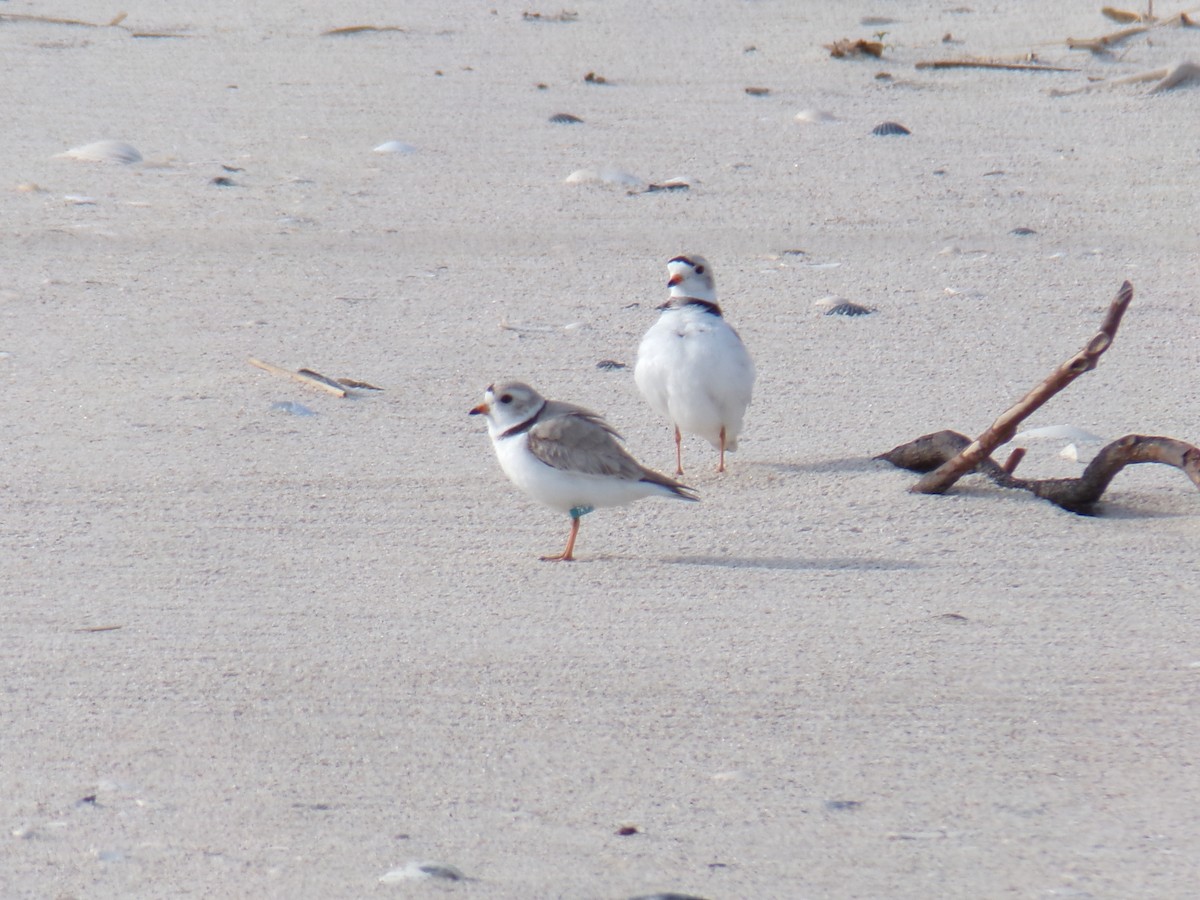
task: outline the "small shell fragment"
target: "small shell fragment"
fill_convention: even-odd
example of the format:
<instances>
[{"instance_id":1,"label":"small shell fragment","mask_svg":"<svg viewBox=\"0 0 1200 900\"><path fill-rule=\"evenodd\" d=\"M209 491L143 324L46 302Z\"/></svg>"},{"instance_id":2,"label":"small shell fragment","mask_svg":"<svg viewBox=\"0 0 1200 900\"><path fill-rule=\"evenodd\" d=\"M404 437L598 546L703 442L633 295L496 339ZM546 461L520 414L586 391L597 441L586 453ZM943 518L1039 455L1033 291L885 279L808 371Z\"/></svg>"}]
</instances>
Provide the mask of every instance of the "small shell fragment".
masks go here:
<instances>
[{"instance_id":1,"label":"small shell fragment","mask_svg":"<svg viewBox=\"0 0 1200 900\"><path fill-rule=\"evenodd\" d=\"M573 172L564 179L564 184L608 184L629 187L638 187L644 184L644 180L637 176L626 171L613 168L606 168L598 171L587 169L581 169Z\"/></svg>"},{"instance_id":2,"label":"small shell fragment","mask_svg":"<svg viewBox=\"0 0 1200 900\"><path fill-rule=\"evenodd\" d=\"M903 136L911 134L910 130L898 122L887 121L878 125L872 130L872 134L878 136Z\"/></svg>"},{"instance_id":3,"label":"small shell fragment","mask_svg":"<svg viewBox=\"0 0 1200 900\"><path fill-rule=\"evenodd\" d=\"M1028 236L1037 234L1037 230L1022 226L1012 229L1009 233L1014 236Z\"/></svg>"},{"instance_id":4,"label":"small shell fragment","mask_svg":"<svg viewBox=\"0 0 1200 900\"><path fill-rule=\"evenodd\" d=\"M840 121L836 116L824 110L816 109L805 109L796 113L795 117L795 121L805 124L833 124Z\"/></svg>"},{"instance_id":5,"label":"small shell fragment","mask_svg":"<svg viewBox=\"0 0 1200 900\"><path fill-rule=\"evenodd\" d=\"M54 158L74 159L79 161L127 164L141 162L143 158L139 151L130 144L115 140L101 140L56 154Z\"/></svg>"},{"instance_id":6,"label":"small shell fragment","mask_svg":"<svg viewBox=\"0 0 1200 900\"><path fill-rule=\"evenodd\" d=\"M466 877L460 870L453 866L435 862L410 861L402 867L391 870L379 878L379 882L385 884L399 883L407 880L438 879L449 881L464 881Z\"/></svg>"},{"instance_id":7,"label":"small shell fragment","mask_svg":"<svg viewBox=\"0 0 1200 900\"><path fill-rule=\"evenodd\" d=\"M417 149L414 145L398 140L390 140L375 147L372 152L379 154L391 154L406 155L415 153Z\"/></svg>"},{"instance_id":8,"label":"small shell fragment","mask_svg":"<svg viewBox=\"0 0 1200 900\"><path fill-rule=\"evenodd\" d=\"M691 180L684 177L674 177L655 183L651 183L647 185L643 193L647 193L663 191L686 191L690 189L691 185Z\"/></svg>"},{"instance_id":9,"label":"small shell fragment","mask_svg":"<svg viewBox=\"0 0 1200 900\"><path fill-rule=\"evenodd\" d=\"M568 113L558 113L549 117L548 121L553 124L582 124L583 120L575 115Z\"/></svg>"}]
</instances>

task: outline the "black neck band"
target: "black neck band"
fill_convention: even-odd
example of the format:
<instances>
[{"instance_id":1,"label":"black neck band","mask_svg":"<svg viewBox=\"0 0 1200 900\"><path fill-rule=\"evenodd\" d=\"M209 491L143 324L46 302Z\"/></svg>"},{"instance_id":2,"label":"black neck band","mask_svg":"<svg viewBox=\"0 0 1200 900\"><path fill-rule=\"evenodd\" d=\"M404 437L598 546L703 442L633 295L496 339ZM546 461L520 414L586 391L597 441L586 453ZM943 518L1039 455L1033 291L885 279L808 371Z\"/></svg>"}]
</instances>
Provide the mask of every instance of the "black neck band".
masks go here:
<instances>
[{"instance_id":1,"label":"black neck band","mask_svg":"<svg viewBox=\"0 0 1200 900\"><path fill-rule=\"evenodd\" d=\"M499 436L501 439L506 438L524 433L528 431L536 424L546 407L547 401L543 400L542 404L534 414L524 421L513 426L503 432Z\"/></svg>"}]
</instances>

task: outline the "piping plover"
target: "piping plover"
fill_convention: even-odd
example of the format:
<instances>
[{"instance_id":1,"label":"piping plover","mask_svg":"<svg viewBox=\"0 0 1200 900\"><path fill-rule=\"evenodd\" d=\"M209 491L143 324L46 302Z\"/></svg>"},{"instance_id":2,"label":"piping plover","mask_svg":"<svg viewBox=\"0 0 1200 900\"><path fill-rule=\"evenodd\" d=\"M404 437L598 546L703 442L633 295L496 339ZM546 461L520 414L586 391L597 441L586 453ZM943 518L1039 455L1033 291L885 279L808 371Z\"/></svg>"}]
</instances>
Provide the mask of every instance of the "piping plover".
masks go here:
<instances>
[{"instance_id":1,"label":"piping plover","mask_svg":"<svg viewBox=\"0 0 1200 900\"><path fill-rule=\"evenodd\" d=\"M676 449L677 475L682 475L681 430L706 438L720 452L718 472L725 471L725 450L735 451L746 409L750 402L755 376L755 366L738 333L724 320L717 302L712 268L702 256L677 256L668 262L670 294L657 322L647 331L639 346L634 378L642 394L658 413L668 418L674 427Z\"/></svg>"},{"instance_id":2,"label":"piping plover","mask_svg":"<svg viewBox=\"0 0 1200 900\"><path fill-rule=\"evenodd\" d=\"M542 504L570 515L573 524L563 553L540 559L571 561L581 517L599 507L622 505L655 494L693 501L699 499L691 488L641 465L625 450L616 431L595 413L569 403L547 400L525 383L510 381L488 386L483 403L470 410L470 415L485 415L490 436L502 469L512 482Z\"/></svg>"}]
</instances>

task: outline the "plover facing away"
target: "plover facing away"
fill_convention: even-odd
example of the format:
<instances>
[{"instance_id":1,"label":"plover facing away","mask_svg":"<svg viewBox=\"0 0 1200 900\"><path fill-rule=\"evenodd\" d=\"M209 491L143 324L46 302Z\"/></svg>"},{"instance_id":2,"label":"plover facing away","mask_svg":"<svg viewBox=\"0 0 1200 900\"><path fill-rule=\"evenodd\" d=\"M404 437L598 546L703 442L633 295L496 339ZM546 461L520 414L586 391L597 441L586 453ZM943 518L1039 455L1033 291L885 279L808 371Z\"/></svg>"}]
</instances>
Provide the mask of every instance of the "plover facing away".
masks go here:
<instances>
[{"instance_id":1,"label":"plover facing away","mask_svg":"<svg viewBox=\"0 0 1200 900\"><path fill-rule=\"evenodd\" d=\"M682 475L681 430L707 439L720 453L717 472L725 471L725 451L735 451L756 375L754 364L738 333L726 322L716 301L715 283L711 267L702 256L679 256L668 261L670 295L657 321L647 332L640 343L634 375L640 391L655 411L669 419L673 426L676 448L677 475Z\"/></svg>"},{"instance_id":2,"label":"plover facing away","mask_svg":"<svg viewBox=\"0 0 1200 900\"><path fill-rule=\"evenodd\" d=\"M655 494L692 501L699 499L691 488L639 464L621 444L620 435L597 414L567 402L547 400L525 383L513 381L490 385L485 392L484 402L470 410L470 415L483 415L502 470L512 482L542 504L571 516L571 530L563 553L540 559L571 561L581 516L600 508L621 505Z\"/></svg>"}]
</instances>

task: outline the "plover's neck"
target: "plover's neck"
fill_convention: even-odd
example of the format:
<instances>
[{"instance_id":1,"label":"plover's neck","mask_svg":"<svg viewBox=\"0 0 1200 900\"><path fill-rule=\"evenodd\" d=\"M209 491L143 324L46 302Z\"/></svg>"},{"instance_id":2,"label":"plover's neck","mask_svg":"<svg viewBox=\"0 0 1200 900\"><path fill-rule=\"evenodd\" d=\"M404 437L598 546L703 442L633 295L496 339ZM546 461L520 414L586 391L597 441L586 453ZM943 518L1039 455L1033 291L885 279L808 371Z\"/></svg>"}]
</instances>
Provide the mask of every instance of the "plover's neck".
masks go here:
<instances>
[{"instance_id":1,"label":"plover's neck","mask_svg":"<svg viewBox=\"0 0 1200 900\"><path fill-rule=\"evenodd\" d=\"M546 408L548 401L544 400L539 407L529 418L509 428L497 435L497 439L502 439L522 434L528 432L537 422Z\"/></svg>"},{"instance_id":2,"label":"plover's neck","mask_svg":"<svg viewBox=\"0 0 1200 900\"><path fill-rule=\"evenodd\" d=\"M693 308L720 318L722 314L720 307L716 302L704 299L678 296L674 296L660 309L678 309Z\"/></svg>"}]
</instances>

